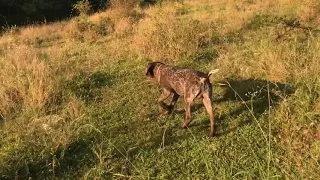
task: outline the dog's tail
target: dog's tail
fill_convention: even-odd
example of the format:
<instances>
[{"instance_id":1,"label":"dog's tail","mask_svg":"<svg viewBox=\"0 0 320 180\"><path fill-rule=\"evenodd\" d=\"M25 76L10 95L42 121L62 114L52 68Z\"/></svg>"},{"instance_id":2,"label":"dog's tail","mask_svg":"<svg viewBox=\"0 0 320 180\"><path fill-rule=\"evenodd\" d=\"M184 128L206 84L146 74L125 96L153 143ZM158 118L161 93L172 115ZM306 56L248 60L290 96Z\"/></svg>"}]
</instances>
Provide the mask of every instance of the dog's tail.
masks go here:
<instances>
[{"instance_id":1,"label":"dog's tail","mask_svg":"<svg viewBox=\"0 0 320 180\"><path fill-rule=\"evenodd\" d=\"M207 76L208 76L208 78L212 75L218 73L219 71L219 69L215 69L211 71L210 71Z\"/></svg>"},{"instance_id":2,"label":"dog's tail","mask_svg":"<svg viewBox=\"0 0 320 180\"><path fill-rule=\"evenodd\" d=\"M199 80L203 83L208 79L209 79L210 76L217 73L218 71L219 73L219 69L215 69L211 71L210 71L207 76L206 78L202 78Z\"/></svg>"}]
</instances>

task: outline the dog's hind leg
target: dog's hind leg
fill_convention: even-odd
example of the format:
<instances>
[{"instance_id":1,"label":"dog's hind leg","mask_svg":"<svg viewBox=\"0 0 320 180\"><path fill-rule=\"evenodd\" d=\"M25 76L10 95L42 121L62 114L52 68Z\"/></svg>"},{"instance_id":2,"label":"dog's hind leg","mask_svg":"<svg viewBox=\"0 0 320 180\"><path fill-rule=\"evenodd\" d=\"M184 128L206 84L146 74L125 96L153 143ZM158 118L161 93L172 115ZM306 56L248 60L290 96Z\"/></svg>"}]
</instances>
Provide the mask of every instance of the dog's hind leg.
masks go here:
<instances>
[{"instance_id":1,"label":"dog's hind leg","mask_svg":"<svg viewBox=\"0 0 320 180\"><path fill-rule=\"evenodd\" d=\"M203 103L210 117L210 136L214 136L214 115L212 105L212 101L210 96L208 96L212 93L204 93L203 96Z\"/></svg>"},{"instance_id":2,"label":"dog's hind leg","mask_svg":"<svg viewBox=\"0 0 320 180\"><path fill-rule=\"evenodd\" d=\"M192 93L192 95L188 93L185 93L188 95L184 97L184 101L185 113L186 113L185 117L185 121L183 123L182 121L181 127L185 128L186 127L189 125L192 119L191 118L191 106L197 93Z\"/></svg>"}]
</instances>

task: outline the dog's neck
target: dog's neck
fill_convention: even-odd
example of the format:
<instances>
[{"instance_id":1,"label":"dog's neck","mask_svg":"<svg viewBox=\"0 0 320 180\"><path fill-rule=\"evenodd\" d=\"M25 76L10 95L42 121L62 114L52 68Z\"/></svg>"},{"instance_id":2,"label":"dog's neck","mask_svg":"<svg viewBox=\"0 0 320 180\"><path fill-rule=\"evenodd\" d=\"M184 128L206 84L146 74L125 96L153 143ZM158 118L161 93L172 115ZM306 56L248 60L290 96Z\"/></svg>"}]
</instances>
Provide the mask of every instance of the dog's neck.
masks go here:
<instances>
[{"instance_id":1,"label":"dog's neck","mask_svg":"<svg viewBox=\"0 0 320 180\"><path fill-rule=\"evenodd\" d=\"M159 81L160 81L159 77L160 79L160 73L161 69L166 65L164 64L160 63L156 65L156 68L155 66L153 73L154 71L154 77Z\"/></svg>"},{"instance_id":2,"label":"dog's neck","mask_svg":"<svg viewBox=\"0 0 320 180\"><path fill-rule=\"evenodd\" d=\"M161 76L160 73L160 71L164 68L162 67L166 65L164 64L159 62L155 62L154 68L152 72L153 76L149 77L151 76L148 77L148 81L159 84Z\"/></svg>"}]
</instances>

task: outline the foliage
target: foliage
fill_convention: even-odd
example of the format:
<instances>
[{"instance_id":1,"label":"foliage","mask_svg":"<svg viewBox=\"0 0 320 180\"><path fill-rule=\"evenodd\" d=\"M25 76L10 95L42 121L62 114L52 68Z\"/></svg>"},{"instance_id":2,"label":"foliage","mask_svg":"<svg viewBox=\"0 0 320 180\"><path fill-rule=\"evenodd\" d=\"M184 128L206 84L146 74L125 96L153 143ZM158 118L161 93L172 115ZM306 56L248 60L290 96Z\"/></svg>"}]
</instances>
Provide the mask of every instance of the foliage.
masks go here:
<instances>
[{"instance_id":1,"label":"foliage","mask_svg":"<svg viewBox=\"0 0 320 180\"><path fill-rule=\"evenodd\" d=\"M37 1L31 0L17 0L13 1L7 0L2 0L0 3L0 10L2 18L0 18L0 24L9 24L7 25L16 24L18 25L23 24L30 24L36 22L42 22L60 20L65 18L70 17L72 11L73 5L77 4L77 0L35 0ZM106 1L94 0L90 0L90 2L93 6L94 10L101 9L106 7Z\"/></svg>"},{"instance_id":2,"label":"foliage","mask_svg":"<svg viewBox=\"0 0 320 180\"><path fill-rule=\"evenodd\" d=\"M77 3L73 5L73 9L79 11L77 12L81 15L79 16L84 16L88 15L89 12L92 7L89 1L87 0L81 0L83 1L78 1Z\"/></svg>"}]
</instances>

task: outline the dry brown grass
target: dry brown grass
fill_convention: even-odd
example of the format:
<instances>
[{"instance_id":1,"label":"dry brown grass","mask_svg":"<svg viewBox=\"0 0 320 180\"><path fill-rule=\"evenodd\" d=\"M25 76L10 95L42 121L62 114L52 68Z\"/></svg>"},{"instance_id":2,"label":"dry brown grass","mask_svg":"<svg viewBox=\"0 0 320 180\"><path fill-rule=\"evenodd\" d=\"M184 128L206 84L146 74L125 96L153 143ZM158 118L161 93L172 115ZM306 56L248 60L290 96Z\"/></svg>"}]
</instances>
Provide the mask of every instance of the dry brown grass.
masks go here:
<instances>
[{"instance_id":1,"label":"dry brown grass","mask_svg":"<svg viewBox=\"0 0 320 180\"><path fill-rule=\"evenodd\" d=\"M314 98L309 96L313 96L316 94L308 94L301 89L299 89L294 96L287 99L280 106L277 111L275 118L279 128L278 132L279 139L279 143L285 147L287 147L287 153L284 160L290 160L293 164L286 164L285 168L289 170L294 166L299 173L299 175L303 177L307 177L314 172L313 170L317 165L311 162L319 161L320 158L319 153L320 127L316 120L319 115L319 111L315 109L318 107L319 100L314 101L307 98ZM306 82L305 85L308 86L313 86L313 83L320 83L318 82ZM309 105L314 107L308 108Z\"/></svg>"},{"instance_id":2,"label":"dry brown grass","mask_svg":"<svg viewBox=\"0 0 320 180\"><path fill-rule=\"evenodd\" d=\"M46 63L41 59L38 56L39 51L29 46L23 45L19 45L6 50L6 52L2 58L1 67L2 70L0 75L1 83L0 95L2 100L1 101L1 113L5 116L11 111L19 111L19 106L24 105L24 108L41 109L46 102L52 90L53 81L52 76L50 73L50 69Z\"/></svg>"},{"instance_id":3,"label":"dry brown grass","mask_svg":"<svg viewBox=\"0 0 320 180\"><path fill-rule=\"evenodd\" d=\"M136 28L136 32L133 38L132 48L142 57L157 60L177 60L183 57L187 57L198 51L201 46L206 46L213 34L214 29L212 23L205 23L192 18L184 18L182 19L177 15L175 7L169 6L164 4L161 9L153 10L149 10L150 13L146 12L148 17L139 22ZM177 6L181 6L179 3Z\"/></svg>"},{"instance_id":4,"label":"dry brown grass","mask_svg":"<svg viewBox=\"0 0 320 180\"><path fill-rule=\"evenodd\" d=\"M141 1L137 0L110 0L110 2L111 8L121 10L123 13L128 12L135 8L138 4Z\"/></svg>"},{"instance_id":5,"label":"dry brown grass","mask_svg":"<svg viewBox=\"0 0 320 180\"><path fill-rule=\"evenodd\" d=\"M300 8L299 8L297 13L299 18L304 21L310 21L315 20L319 22L319 17L320 11L319 6L320 8L320 2L315 0L313 1L311 1L303 2Z\"/></svg>"},{"instance_id":6,"label":"dry brown grass","mask_svg":"<svg viewBox=\"0 0 320 180\"><path fill-rule=\"evenodd\" d=\"M56 40L62 38L64 38L66 33L65 34L66 30L65 28L69 23L65 22L61 21L63 22L52 23L44 25L31 25L17 29L16 31L10 32L10 31L2 36L0 40L0 45L5 46L7 43L7 45L18 44L31 44L37 41L41 41Z\"/></svg>"}]
</instances>

